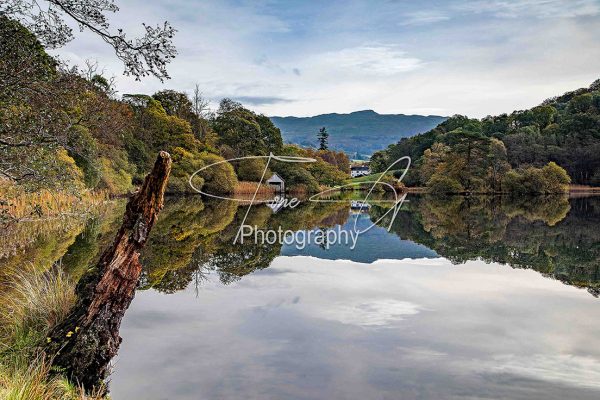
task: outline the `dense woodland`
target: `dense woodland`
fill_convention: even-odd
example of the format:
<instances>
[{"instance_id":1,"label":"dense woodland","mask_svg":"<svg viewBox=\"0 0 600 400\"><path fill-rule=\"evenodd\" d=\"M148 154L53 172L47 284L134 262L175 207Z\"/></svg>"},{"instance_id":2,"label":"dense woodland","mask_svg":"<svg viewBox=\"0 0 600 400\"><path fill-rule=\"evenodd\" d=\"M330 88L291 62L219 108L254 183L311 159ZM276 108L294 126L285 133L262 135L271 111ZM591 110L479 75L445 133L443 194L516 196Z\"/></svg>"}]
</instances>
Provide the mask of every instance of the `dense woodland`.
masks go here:
<instances>
[{"instance_id":1,"label":"dense woodland","mask_svg":"<svg viewBox=\"0 0 600 400\"><path fill-rule=\"evenodd\" d=\"M127 193L139 183L158 151L167 150L173 155L174 167L168 189L169 193L192 193L188 177L204 166L227 159L274 154L316 158L317 163L285 163L271 160L266 174L277 172L285 179L287 188L311 192L344 183L348 178L349 160L344 153L330 150L324 145L319 150L284 144L280 130L266 116L257 114L230 99L224 99L215 112L210 112L197 87L193 96L172 90L163 90L152 95L128 94L117 96L111 81L98 73L93 64L84 70L67 67L48 55L36 36L15 20L2 16L0 20L0 173L2 186L12 185L26 191L46 189L62 192L79 193L102 190L111 195ZM547 193L564 192L569 184L600 185L600 80L587 87L548 100L534 108L479 120L461 116L453 116L426 133L406 138L373 155L371 165L375 172L382 171L401 156L410 155L414 163L405 181L406 186L426 186L434 193ZM195 186L211 193L233 193L240 187L240 182L260 181L267 158L220 164L196 176Z\"/></svg>"},{"instance_id":2,"label":"dense woodland","mask_svg":"<svg viewBox=\"0 0 600 400\"><path fill-rule=\"evenodd\" d=\"M372 158L372 168L376 171L382 171L394 161L408 154L416 164L404 182L409 186L428 186L434 190L454 192L525 192L536 193L561 191L561 187L569 181L562 169L566 170L571 182L584 185L600 185L600 80L596 80L589 88L579 89L545 101L539 106L530 109L497 116L489 116L480 120L458 115L452 117L426 133L403 139L380 152L375 153Z\"/></svg>"},{"instance_id":3,"label":"dense woodland","mask_svg":"<svg viewBox=\"0 0 600 400\"><path fill-rule=\"evenodd\" d=\"M68 68L49 56L35 36L18 22L2 16L0 22L0 180L28 191L44 189L75 193L103 190L113 195L130 192L149 169L158 151L167 150L172 154L174 165L168 189L169 193L185 193L194 191L188 184L189 176L202 167L226 159L247 156L266 156L270 154L311 157L319 160L313 164L272 162L268 170L281 174L290 189L317 191L321 185L331 186L344 182L349 170L349 162L344 153L327 150L317 151L283 144L281 133L266 116L257 114L228 99L224 99L216 112L208 112L207 103L196 90L193 96L171 90L164 90L151 95L128 94L117 96L110 81L96 72L93 63L87 70ZM265 167L266 158L236 163L222 163L199 174L195 186L211 193L227 193L235 191L239 181L259 181Z\"/></svg>"}]
</instances>

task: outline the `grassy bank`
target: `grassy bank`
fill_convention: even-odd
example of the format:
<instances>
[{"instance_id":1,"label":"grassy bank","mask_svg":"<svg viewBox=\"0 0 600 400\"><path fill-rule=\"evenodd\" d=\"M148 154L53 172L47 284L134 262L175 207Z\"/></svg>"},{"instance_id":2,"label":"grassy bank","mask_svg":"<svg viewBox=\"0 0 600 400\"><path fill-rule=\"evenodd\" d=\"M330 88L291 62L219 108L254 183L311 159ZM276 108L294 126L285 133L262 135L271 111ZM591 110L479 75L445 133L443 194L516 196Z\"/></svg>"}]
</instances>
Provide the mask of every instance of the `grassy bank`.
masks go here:
<instances>
[{"instance_id":1,"label":"grassy bank","mask_svg":"<svg viewBox=\"0 0 600 400\"><path fill-rule=\"evenodd\" d=\"M347 186L342 189L345 190L365 190L369 191L373 188L373 191L392 191L388 185L393 186L396 191L404 192L409 191L402 182L398 182L398 179L393 175L402 171L398 170L391 170L384 173L378 173L352 178L346 181ZM377 186L373 183L378 181Z\"/></svg>"},{"instance_id":2,"label":"grassy bank","mask_svg":"<svg viewBox=\"0 0 600 400\"><path fill-rule=\"evenodd\" d=\"M44 354L42 347L51 328L66 316L75 302L74 285L59 268L44 272L36 271L32 268L25 268L0 283L0 398L8 400L65 400L100 399L99 395L86 396L80 388L72 384L58 374L51 372L49 355Z\"/></svg>"},{"instance_id":3,"label":"grassy bank","mask_svg":"<svg viewBox=\"0 0 600 400\"><path fill-rule=\"evenodd\" d=\"M376 181L382 177L384 173L374 173L376 174L371 174L369 175L352 178L347 182L349 183L368 183ZM394 171L390 171L386 174L392 176Z\"/></svg>"},{"instance_id":4,"label":"grassy bank","mask_svg":"<svg viewBox=\"0 0 600 400\"><path fill-rule=\"evenodd\" d=\"M0 400L94 400L102 397L93 395L85 395L81 388L71 383L55 371L51 371L51 355L43 353L48 331L65 317L75 302L74 287L76 283L63 272L69 265L69 277L81 275L74 266L81 264L84 268L89 264L88 258L97 255L98 246L88 246L84 243L80 244L79 251L74 251L68 264L61 256L76 241L83 229L88 229L90 239L99 240L104 231L113 232L112 222L115 208L120 215L121 203L103 201L98 208L93 201L86 203L86 208L76 208L76 215L64 215L53 217L30 217L2 224L3 235L0 241L0 257L2 264L0 271ZM103 225L89 224L91 220L101 221ZM92 218L88 212L98 216Z\"/></svg>"}]
</instances>

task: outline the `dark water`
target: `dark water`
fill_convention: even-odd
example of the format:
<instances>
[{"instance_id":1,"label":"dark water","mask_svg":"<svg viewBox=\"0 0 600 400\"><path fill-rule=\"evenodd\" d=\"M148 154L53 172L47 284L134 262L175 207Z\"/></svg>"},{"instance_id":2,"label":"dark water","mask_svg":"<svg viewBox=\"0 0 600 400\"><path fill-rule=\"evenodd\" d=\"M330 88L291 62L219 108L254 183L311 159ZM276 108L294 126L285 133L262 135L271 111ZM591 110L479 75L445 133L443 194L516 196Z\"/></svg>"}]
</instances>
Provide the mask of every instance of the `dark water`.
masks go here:
<instances>
[{"instance_id":1,"label":"dark water","mask_svg":"<svg viewBox=\"0 0 600 400\"><path fill-rule=\"evenodd\" d=\"M311 244L299 249L293 244L232 243L248 209L233 202L201 201L198 197L168 201L143 253L144 272L140 289L120 328L123 341L110 381L112 399L575 399L600 399L600 228L600 197L570 199L555 197L512 200L503 197L431 199L412 196L393 220L388 203L374 203L367 213L350 210L349 202L303 204L296 209L274 212L266 206L253 206L245 221L250 225L298 232L363 229L378 221L377 225L360 236L354 249L341 243ZM40 239L33 245L45 255L66 252L61 264L76 277L107 239L115 225L104 218L89 222L76 234L67 235L69 244L50 248L49 239Z\"/></svg>"}]
</instances>

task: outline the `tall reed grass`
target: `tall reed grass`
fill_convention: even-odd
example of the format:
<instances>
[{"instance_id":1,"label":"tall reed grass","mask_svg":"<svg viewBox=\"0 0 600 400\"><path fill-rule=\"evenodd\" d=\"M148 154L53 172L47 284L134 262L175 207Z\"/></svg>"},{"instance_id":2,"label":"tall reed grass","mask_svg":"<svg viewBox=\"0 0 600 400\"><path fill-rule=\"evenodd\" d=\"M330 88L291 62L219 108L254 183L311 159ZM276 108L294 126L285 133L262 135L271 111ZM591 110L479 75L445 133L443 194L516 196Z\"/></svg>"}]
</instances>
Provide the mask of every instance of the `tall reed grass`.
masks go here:
<instances>
[{"instance_id":1,"label":"tall reed grass","mask_svg":"<svg viewBox=\"0 0 600 400\"><path fill-rule=\"evenodd\" d=\"M0 362L0 399L7 400L99 400L103 399L99 390L89 395L86 395L83 388L72 384L65 379L55 374L51 374L51 369L50 364L44 356L39 356L30 360L20 359L14 359L5 365Z\"/></svg>"},{"instance_id":2,"label":"tall reed grass","mask_svg":"<svg viewBox=\"0 0 600 400\"><path fill-rule=\"evenodd\" d=\"M269 185L263 184L259 184L258 182L240 181L237 185L234 190L234 194L239 195L254 194L258 187L258 195L275 195L275 189Z\"/></svg>"},{"instance_id":3,"label":"tall reed grass","mask_svg":"<svg viewBox=\"0 0 600 400\"><path fill-rule=\"evenodd\" d=\"M5 278L5 282L0 283L0 341L1 351L7 352L33 353L38 345L42 343L47 332L55 325L66 317L76 300L73 284L62 270L58 268L43 272L37 271L32 267L26 267L19 271L15 271Z\"/></svg>"},{"instance_id":4,"label":"tall reed grass","mask_svg":"<svg viewBox=\"0 0 600 400\"><path fill-rule=\"evenodd\" d=\"M81 387L75 386L59 375L51 372L51 362L41 349L47 335L52 327L66 317L75 302L74 285L60 269L56 268L46 272L40 272L31 267L27 267L11 275L5 281L0 283L0 399L11 400L86 400L102 399L99 394L86 395Z\"/></svg>"},{"instance_id":5,"label":"tall reed grass","mask_svg":"<svg viewBox=\"0 0 600 400\"><path fill-rule=\"evenodd\" d=\"M583 185L582 185L573 184L569 185L569 191L572 193L584 192L585 193L600 193L600 187L598 187Z\"/></svg>"},{"instance_id":6,"label":"tall reed grass","mask_svg":"<svg viewBox=\"0 0 600 400\"><path fill-rule=\"evenodd\" d=\"M89 191L76 195L71 193L57 191L43 190L32 192L28 192L17 186L4 181L0 181L0 219L10 219L14 220L33 219L52 217L68 214L74 214L86 212L100 205L108 199L108 193L104 191L99 191L95 192Z\"/></svg>"}]
</instances>

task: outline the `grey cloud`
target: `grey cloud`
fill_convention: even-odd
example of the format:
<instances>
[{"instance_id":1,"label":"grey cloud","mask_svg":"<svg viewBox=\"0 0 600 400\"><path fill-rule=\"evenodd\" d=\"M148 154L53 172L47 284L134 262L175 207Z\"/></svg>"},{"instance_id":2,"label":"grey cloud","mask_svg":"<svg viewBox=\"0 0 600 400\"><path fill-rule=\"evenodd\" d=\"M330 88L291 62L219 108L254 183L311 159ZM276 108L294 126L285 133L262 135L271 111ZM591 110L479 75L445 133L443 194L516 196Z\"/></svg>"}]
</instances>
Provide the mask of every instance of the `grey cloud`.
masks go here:
<instances>
[{"instance_id":1,"label":"grey cloud","mask_svg":"<svg viewBox=\"0 0 600 400\"><path fill-rule=\"evenodd\" d=\"M277 104L282 103L289 103L295 101L293 100L281 97L271 96L231 96L231 98L242 103L254 106L267 105Z\"/></svg>"}]
</instances>

